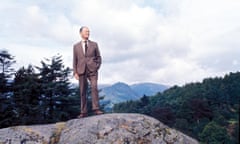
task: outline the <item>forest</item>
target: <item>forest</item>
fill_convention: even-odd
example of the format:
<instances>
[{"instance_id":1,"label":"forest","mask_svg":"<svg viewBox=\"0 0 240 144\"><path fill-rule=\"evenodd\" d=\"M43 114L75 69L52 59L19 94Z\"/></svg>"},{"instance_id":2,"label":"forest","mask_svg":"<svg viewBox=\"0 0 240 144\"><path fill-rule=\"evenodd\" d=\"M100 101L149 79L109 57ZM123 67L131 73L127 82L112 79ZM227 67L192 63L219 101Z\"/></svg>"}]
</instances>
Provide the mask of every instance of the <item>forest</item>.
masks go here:
<instances>
[{"instance_id":1,"label":"forest","mask_svg":"<svg viewBox=\"0 0 240 144\"><path fill-rule=\"evenodd\" d=\"M114 105L113 111L117 113L125 112L128 113L139 113L149 115L159 120L165 124L199 140L201 143L212 144L235 144L239 143L239 109L240 87L240 72L231 72L223 77L207 78L200 82L186 84L183 86L174 86L163 92L152 96L148 96L144 95L140 100L123 102Z\"/></svg>"}]
</instances>

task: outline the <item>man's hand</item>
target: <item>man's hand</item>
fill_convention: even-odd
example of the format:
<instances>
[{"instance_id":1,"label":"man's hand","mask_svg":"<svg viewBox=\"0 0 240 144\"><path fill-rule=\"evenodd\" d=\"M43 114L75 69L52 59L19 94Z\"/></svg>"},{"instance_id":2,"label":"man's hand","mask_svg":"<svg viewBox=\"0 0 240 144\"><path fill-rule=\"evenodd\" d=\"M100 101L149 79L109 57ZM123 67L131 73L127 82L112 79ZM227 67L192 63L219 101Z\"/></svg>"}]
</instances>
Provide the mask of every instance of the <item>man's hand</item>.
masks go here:
<instances>
[{"instance_id":1,"label":"man's hand","mask_svg":"<svg viewBox=\"0 0 240 144\"><path fill-rule=\"evenodd\" d=\"M74 75L74 76L76 80L79 80L79 76L76 72Z\"/></svg>"}]
</instances>

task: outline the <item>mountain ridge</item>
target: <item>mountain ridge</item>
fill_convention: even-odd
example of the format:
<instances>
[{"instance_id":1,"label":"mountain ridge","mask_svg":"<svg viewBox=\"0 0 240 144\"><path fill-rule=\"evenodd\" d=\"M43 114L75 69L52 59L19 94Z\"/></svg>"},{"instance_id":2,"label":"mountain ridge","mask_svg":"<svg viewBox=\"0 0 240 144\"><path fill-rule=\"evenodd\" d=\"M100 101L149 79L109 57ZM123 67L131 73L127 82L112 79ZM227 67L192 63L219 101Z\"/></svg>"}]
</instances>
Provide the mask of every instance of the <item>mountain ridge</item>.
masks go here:
<instances>
[{"instance_id":1,"label":"mountain ridge","mask_svg":"<svg viewBox=\"0 0 240 144\"><path fill-rule=\"evenodd\" d=\"M150 96L154 95L159 92L163 92L165 90L169 88L169 86L165 86L165 85L147 82L142 83L138 83L129 85L123 82L117 82L115 83L101 88L99 95L102 96L104 96L104 98L102 101L106 106L105 105L105 110L108 111L112 108L114 104L130 100L135 100L140 99L142 96L147 95L145 96Z\"/></svg>"}]
</instances>

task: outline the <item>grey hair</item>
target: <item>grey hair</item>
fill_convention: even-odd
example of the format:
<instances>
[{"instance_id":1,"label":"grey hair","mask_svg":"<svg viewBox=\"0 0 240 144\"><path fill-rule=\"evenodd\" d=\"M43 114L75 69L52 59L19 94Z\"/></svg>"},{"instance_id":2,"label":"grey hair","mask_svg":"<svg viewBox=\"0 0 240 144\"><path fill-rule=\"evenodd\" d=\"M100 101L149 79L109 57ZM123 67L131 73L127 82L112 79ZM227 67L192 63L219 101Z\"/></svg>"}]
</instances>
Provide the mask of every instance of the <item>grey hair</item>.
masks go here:
<instances>
[{"instance_id":1,"label":"grey hair","mask_svg":"<svg viewBox=\"0 0 240 144\"><path fill-rule=\"evenodd\" d=\"M79 33L80 32L81 33L84 28L89 28L87 26L84 26L80 27Z\"/></svg>"}]
</instances>

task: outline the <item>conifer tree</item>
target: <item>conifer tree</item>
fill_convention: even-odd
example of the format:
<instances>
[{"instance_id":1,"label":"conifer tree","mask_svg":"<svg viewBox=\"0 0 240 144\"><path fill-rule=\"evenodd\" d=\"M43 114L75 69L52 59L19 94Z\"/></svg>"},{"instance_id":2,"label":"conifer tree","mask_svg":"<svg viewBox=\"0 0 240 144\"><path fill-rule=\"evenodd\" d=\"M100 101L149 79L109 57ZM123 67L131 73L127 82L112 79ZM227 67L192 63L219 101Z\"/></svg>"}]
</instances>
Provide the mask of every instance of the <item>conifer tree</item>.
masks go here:
<instances>
[{"instance_id":1,"label":"conifer tree","mask_svg":"<svg viewBox=\"0 0 240 144\"><path fill-rule=\"evenodd\" d=\"M54 122L60 120L63 115L65 115L64 111L58 111L63 109L64 107L63 103L64 104L67 98L71 93L70 84L69 80L70 68L64 66L63 63L62 56L58 55L54 56L50 59L45 58L45 60L41 61L41 67L36 67L39 71L39 75L41 86L41 106L42 106L44 110L42 111L43 117L44 119L49 120L46 122Z\"/></svg>"},{"instance_id":2,"label":"conifer tree","mask_svg":"<svg viewBox=\"0 0 240 144\"><path fill-rule=\"evenodd\" d=\"M13 120L13 116L15 115L12 104L11 97L11 86L12 82L11 77L14 71L14 70L12 67L12 66L15 62L14 57L5 50L0 50L0 127L5 127L11 125Z\"/></svg>"}]
</instances>

